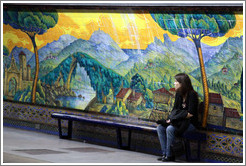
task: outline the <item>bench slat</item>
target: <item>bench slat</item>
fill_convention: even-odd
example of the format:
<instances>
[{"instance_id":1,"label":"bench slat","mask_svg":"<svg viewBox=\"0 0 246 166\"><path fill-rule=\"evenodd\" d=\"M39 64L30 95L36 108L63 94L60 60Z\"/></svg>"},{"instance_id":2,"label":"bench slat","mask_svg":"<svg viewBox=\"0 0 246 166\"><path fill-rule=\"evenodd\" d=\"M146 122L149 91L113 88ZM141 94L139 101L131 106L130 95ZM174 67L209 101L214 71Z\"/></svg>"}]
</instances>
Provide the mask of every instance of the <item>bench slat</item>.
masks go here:
<instances>
[{"instance_id":1,"label":"bench slat","mask_svg":"<svg viewBox=\"0 0 246 166\"><path fill-rule=\"evenodd\" d=\"M110 121L106 120L94 119L81 116L77 115L70 114L54 113L50 116L53 118L68 120L77 121L81 121L88 122L92 123L105 125L119 127L128 129L143 130L147 130L151 131L156 132L156 127L149 126L137 125L133 124L129 124L118 122Z\"/></svg>"}]
</instances>

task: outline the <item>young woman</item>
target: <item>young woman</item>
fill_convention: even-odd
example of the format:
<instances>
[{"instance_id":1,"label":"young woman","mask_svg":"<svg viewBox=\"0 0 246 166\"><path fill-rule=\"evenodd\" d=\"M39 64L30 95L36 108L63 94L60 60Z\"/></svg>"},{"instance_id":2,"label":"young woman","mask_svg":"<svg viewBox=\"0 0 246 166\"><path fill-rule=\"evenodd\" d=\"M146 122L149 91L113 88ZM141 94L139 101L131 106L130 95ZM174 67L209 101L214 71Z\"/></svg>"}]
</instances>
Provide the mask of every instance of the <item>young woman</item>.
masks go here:
<instances>
[{"instance_id":1,"label":"young woman","mask_svg":"<svg viewBox=\"0 0 246 166\"><path fill-rule=\"evenodd\" d=\"M175 138L175 136L184 134L186 132L195 130L198 123L198 112L197 114L198 106L198 96L196 92L194 90L190 79L188 75L184 73L180 73L175 76L175 82L174 82L176 93L175 97L174 106L167 120L160 120L156 122L158 123L157 130L158 136L161 146L162 153L162 157L157 159L159 160L166 161L175 161L175 154L172 154L171 146Z\"/></svg>"}]
</instances>

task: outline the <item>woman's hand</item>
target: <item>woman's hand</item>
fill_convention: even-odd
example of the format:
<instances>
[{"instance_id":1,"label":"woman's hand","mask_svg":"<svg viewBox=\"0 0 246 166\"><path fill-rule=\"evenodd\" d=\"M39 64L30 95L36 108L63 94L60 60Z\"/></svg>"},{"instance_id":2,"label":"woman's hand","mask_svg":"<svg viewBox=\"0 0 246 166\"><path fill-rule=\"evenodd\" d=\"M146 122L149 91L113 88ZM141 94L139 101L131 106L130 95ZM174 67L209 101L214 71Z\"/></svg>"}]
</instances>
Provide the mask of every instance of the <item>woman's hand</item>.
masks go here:
<instances>
[{"instance_id":1,"label":"woman's hand","mask_svg":"<svg viewBox=\"0 0 246 166\"><path fill-rule=\"evenodd\" d=\"M170 123L170 119L169 119L165 121L167 122L165 123Z\"/></svg>"},{"instance_id":2,"label":"woman's hand","mask_svg":"<svg viewBox=\"0 0 246 166\"><path fill-rule=\"evenodd\" d=\"M188 112L186 119L187 118L191 118L193 115Z\"/></svg>"}]
</instances>

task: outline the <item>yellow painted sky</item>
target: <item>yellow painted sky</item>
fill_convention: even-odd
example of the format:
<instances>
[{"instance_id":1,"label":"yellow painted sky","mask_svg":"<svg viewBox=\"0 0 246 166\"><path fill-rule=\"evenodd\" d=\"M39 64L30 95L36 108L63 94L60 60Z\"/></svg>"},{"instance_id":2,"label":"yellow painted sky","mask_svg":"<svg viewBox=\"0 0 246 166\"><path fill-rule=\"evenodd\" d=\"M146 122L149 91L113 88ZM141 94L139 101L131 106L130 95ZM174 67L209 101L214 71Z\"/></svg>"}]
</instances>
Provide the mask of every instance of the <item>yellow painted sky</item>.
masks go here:
<instances>
[{"instance_id":1,"label":"yellow painted sky","mask_svg":"<svg viewBox=\"0 0 246 166\"><path fill-rule=\"evenodd\" d=\"M77 38L81 38L87 40L91 37L92 33L100 28L102 30L110 35L113 39L122 49L130 48L137 49L145 49L152 41L153 43L155 37L159 38L162 41L164 41L163 36L164 32L168 34L172 41L178 40L178 37L170 34L168 31L161 29L148 13L139 12L134 14L134 13L129 14L125 13L108 13L86 12L66 10L59 11L58 9L59 17L58 22L55 27L48 30L45 34L41 35L36 35L36 43L39 49L40 48L53 41L58 40L61 35L65 34L69 34ZM8 25L3 25L3 44L11 51L15 46L22 47L26 48L33 52L33 47L31 41L27 35L23 32L19 30L14 29ZM237 21L235 28L229 31L225 36L216 38L204 37L201 42L214 46L224 43L228 37L240 37L243 33L243 15L236 15Z\"/></svg>"}]
</instances>

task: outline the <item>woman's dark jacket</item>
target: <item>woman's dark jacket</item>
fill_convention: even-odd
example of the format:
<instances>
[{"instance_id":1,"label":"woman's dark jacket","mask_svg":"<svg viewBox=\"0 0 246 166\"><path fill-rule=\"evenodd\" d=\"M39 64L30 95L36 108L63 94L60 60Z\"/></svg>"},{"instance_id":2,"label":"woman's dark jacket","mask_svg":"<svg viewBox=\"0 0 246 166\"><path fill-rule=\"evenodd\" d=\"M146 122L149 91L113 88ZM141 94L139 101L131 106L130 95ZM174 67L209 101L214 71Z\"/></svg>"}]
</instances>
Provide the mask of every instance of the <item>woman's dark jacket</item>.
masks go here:
<instances>
[{"instance_id":1,"label":"woman's dark jacket","mask_svg":"<svg viewBox=\"0 0 246 166\"><path fill-rule=\"evenodd\" d=\"M191 122L196 128L198 125L198 97L196 92L194 91L190 91L187 95L186 101L185 102L186 106L184 109L182 106L183 100L182 96L178 93L176 93L175 98L174 106L169 116L168 115L168 119L170 119L171 123L175 128L176 126L176 135L182 135L182 134L188 127ZM162 120L158 122L156 122L163 125L164 126L169 125L164 122L167 120ZM186 118L188 112L193 115L190 119Z\"/></svg>"}]
</instances>

